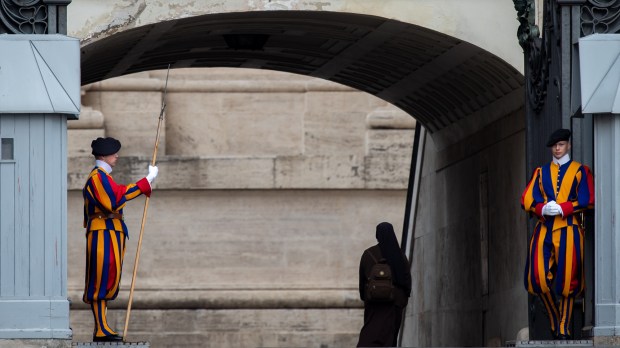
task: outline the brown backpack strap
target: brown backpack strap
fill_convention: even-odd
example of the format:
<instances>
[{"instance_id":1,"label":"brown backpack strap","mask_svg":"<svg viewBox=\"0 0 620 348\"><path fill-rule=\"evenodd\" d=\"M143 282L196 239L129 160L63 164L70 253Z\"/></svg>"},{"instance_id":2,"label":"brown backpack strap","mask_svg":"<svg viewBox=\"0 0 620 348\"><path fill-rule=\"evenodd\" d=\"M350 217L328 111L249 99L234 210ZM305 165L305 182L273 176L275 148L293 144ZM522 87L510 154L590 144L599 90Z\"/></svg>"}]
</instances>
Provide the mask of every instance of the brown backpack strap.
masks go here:
<instances>
[{"instance_id":1,"label":"brown backpack strap","mask_svg":"<svg viewBox=\"0 0 620 348\"><path fill-rule=\"evenodd\" d=\"M375 256L371 250L373 249L368 249L368 252L372 258L375 263L375 264L380 263L381 260L385 258L381 257L377 258L376 255Z\"/></svg>"}]
</instances>

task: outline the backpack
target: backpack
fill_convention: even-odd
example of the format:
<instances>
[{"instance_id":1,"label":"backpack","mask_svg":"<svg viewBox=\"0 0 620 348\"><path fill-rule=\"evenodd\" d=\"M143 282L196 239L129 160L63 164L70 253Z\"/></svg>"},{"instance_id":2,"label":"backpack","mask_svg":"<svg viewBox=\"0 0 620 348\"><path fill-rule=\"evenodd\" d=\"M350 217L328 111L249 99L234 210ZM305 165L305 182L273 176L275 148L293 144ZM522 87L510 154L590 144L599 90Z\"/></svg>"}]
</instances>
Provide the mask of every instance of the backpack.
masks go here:
<instances>
[{"instance_id":1,"label":"backpack","mask_svg":"<svg viewBox=\"0 0 620 348\"><path fill-rule=\"evenodd\" d=\"M365 301L376 302L388 302L394 300L394 286L392 282L392 274L391 269L385 258L377 259L370 250L369 253L375 262L375 264L371 267L367 281L365 291Z\"/></svg>"}]
</instances>

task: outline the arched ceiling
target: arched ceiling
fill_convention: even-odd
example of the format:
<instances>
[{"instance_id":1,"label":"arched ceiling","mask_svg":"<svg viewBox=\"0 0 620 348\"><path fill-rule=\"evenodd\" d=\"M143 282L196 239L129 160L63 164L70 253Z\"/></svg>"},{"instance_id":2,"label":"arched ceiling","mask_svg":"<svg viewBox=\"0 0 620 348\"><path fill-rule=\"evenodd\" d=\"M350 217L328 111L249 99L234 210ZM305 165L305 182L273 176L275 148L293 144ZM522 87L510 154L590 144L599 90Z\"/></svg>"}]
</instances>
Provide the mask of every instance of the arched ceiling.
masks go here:
<instances>
[{"instance_id":1,"label":"arched ceiling","mask_svg":"<svg viewBox=\"0 0 620 348\"><path fill-rule=\"evenodd\" d=\"M150 70L187 67L231 67L269 69L322 78L370 93L397 106L417 119L432 133L445 128L494 104L523 87L523 76L514 68L492 54L473 45L438 32L407 23L374 16L335 12L289 11L268 11L212 14L178 19L151 24L121 32L82 46L82 85L127 74Z\"/></svg>"}]
</instances>

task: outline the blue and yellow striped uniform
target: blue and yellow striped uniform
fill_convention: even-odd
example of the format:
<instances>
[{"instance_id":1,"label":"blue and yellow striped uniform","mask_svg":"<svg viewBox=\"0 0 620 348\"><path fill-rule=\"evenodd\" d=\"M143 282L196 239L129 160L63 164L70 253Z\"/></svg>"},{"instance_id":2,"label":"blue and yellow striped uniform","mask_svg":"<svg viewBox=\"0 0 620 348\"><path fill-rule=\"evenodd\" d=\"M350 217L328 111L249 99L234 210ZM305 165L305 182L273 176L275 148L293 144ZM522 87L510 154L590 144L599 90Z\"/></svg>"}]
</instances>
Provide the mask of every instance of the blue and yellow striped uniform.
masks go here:
<instances>
[{"instance_id":1,"label":"blue and yellow striped uniform","mask_svg":"<svg viewBox=\"0 0 620 348\"><path fill-rule=\"evenodd\" d=\"M127 227L122 218L123 208L127 202L143 194L150 196L151 186L145 177L136 183L125 186L117 184L113 179L103 168L96 166L91 172L83 189L84 205L84 226L86 230L86 259L85 286L83 301L91 305L95 319L95 336L102 336L114 334L107 324L106 315L106 301L115 299L118 294L125 248L125 240L128 235Z\"/></svg>"},{"instance_id":2,"label":"blue and yellow striped uniform","mask_svg":"<svg viewBox=\"0 0 620 348\"><path fill-rule=\"evenodd\" d=\"M584 290L583 249L584 244L582 222L578 213L594 207L594 191L593 178L589 168L577 162L570 160L561 166L552 162L536 169L522 196L521 201L523 209L538 216L538 220L529 243L529 253L526 263L524 282L527 290L532 294L539 295L545 305L551 321L551 329L559 334L569 335L568 327L575 297L580 295ZM546 203L552 200L559 204L563 214L554 216L543 216L542 209ZM555 303L554 292L562 296L559 311ZM555 279L555 292L550 288Z\"/></svg>"}]
</instances>

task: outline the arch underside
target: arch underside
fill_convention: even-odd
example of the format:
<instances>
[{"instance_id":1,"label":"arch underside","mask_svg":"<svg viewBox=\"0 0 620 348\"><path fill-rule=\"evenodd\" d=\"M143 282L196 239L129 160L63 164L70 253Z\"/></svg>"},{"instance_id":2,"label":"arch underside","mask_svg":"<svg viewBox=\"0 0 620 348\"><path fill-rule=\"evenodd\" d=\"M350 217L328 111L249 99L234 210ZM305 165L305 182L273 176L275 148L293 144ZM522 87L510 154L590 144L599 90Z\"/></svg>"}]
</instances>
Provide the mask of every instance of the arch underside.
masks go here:
<instances>
[{"instance_id":1,"label":"arch underside","mask_svg":"<svg viewBox=\"0 0 620 348\"><path fill-rule=\"evenodd\" d=\"M195 67L231 67L275 70L326 79L372 94L397 106L417 119L431 133L437 132L499 102L523 87L523 76L514 68L494 55L471 44L438 32L411 24L374 16L345 13L305 11L268 11L213 14L177 19L144 26L117 33L82 46L82 85L127 74L158 69Z\"/></svg>"}]
</instances>

